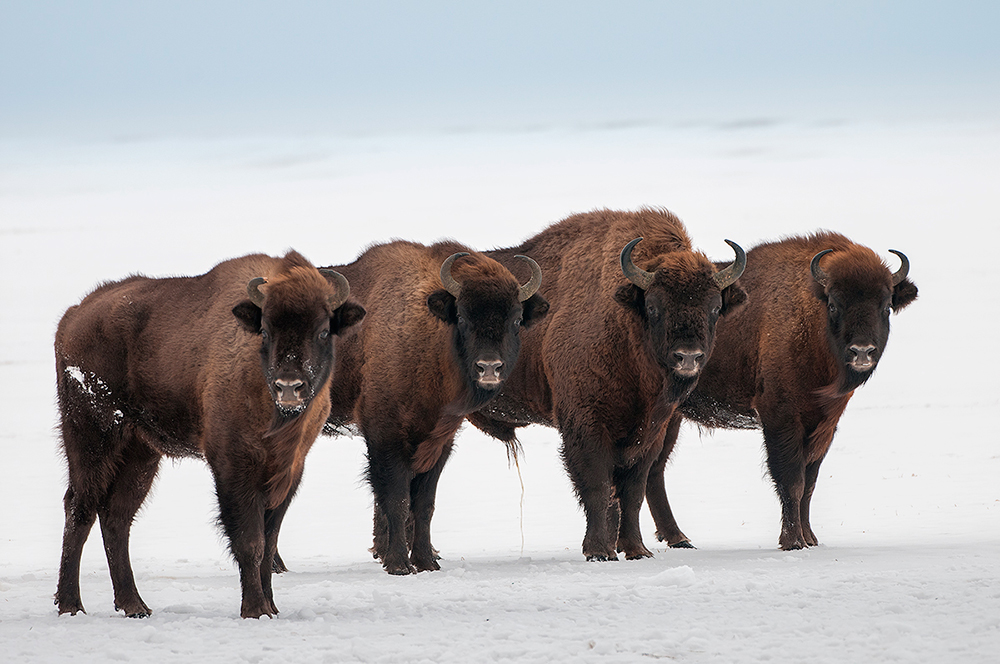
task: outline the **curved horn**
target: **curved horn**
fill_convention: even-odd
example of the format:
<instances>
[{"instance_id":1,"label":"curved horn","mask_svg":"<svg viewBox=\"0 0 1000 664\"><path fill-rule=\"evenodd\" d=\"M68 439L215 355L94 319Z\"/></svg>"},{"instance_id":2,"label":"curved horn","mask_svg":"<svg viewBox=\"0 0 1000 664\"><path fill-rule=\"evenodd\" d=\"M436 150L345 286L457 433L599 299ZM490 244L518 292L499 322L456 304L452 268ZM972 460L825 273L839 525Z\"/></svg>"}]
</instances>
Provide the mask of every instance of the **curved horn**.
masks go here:
<instances>
[{"instance_id":1,"label":"curved horn","mask_svg":"<svg viewBox=\"0 0 1000 664\"><path fill-rule=\"evenodd\" d=\"M652 283L654 278L654 273L643 270L639 268L632 262L631 255L634 248L643 238L639 237L628 243L623 249L620 255L621 268L624 275L629 281L643 290L647 290Z\"/></svg>"},{"instance_id":2,"label":"curved horn","mask_svg":"<svg viewBox=\"0 0 1000 664\"><path fill-rule=\"evenodd\" d=\"M319 272L325 276L328 280L332 280L336 290L336 294L329 296L328 301L332 309L336 309L344 303L350 294L350 286L348 280L340 273L336 271L327 269L320 269Z\"/></svg>"},{"instance_id":3,"label":"curved horn","mask_svg":"<svg viewBox=\"0 0 1000 664\"><path fill-rule=\"evenodd\" d=\"M451 274L451 267L455 260L461 257L469 255L468 252L458 252L448 257L443 263L440 270L440 277L445 289L452 295L457 298L461 291L461 284L454 279Z\"/></svg>"},{"instance_id":4,"label":"curved horn","mask_svg":"<svg viewBox=\"0 0 1000 664\"><path fill-rule=\"evenodd\" d=\"M745 251L735 242L726 239L725 241L734 251L736 255L734 262L722 270L713 275L713 280L720 289L724 289L738 280L743 273L745 269L747 261Z\"/></svg>"},{"instance_id":5,"label":"curved horn","mask_svg":"<svg viewBox=\"0 0 1000 664\"><path fill-rule=\"evenodd\" d=\"M827 249L816 254L811 261L810 268L813 278L821 285L825 287L828 285L829 277L825 271L820 267L819 263L822 257L832 252L832 249Z\"/></svg>"},{"instance_id":6,"label":"curved horn","mask_svg":"<svg viewBox=\"0 0 1000 664\"><path fill-rule=\"evenodd\" d=\"M901 262L901 266L892 276L892 284L894 287L903 281L907 277L909 269L909 261L905 254L899 251L890 249L889 252L894 254L900 258Z\"/></svg>"},{"instance_id":7,"label":"curved horn","mask_svg":"<svg viewBox=\"0 0 1000 664\"><path fill-rule=\"evenodd\" d=\"M263 307L264 299L264 294L259 291L259 286L266 283L266 279L258 276L250 281L247 286L247 292L251 302L261 309Z\"/></svg>"},{"instance_id":8,"label":"curved horn","mask_svg":"<svg viewBox=\"0 0 1000 664\"><path fill-rule=\"evenodd\" d=\"M516 255L515 258L521 259L528 263L531 270L531 277L527 283L519 287L518 300L524 302L537 292L541 284L542 274L540 266L531 258L523 255Z\"/></svg>"}]
</instances>

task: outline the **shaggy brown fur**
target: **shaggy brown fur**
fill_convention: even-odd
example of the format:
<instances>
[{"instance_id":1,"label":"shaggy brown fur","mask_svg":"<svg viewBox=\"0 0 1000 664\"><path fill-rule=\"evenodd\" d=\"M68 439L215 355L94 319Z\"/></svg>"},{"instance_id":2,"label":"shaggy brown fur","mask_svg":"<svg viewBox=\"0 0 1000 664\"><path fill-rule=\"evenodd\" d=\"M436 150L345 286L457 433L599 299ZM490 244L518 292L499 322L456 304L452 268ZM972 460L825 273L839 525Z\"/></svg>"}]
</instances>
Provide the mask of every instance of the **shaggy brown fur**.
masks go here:
<instances>
[{"instance_id":1,"label":"shaggy brown fur","mask_svg":"<svg viewBox=\"0 0 1000 664\"><path fill-rule=\"evenodd\" d=\"M875 367L863 372L852 370L850 346L872 345L872 359L876 362L884 351L889 332L889 310L898 311L915 299L918 290L908 278L893 286L892 272L873 251L835 233L824 232L759 245L748 252L748 265L741 281L749 296L748 306L719 325L715 352L694 392L681 407L682 414L706 427L763 428L769 470L782 505L781 549L795 549L818 544L809 521L809 507L820 465L831 445L838 421L854 391L870 377ZM647 497L659 538L674 546L687 541L670 511L663 482L663 467L677 439L679 418L668 434L660 457L650 470ZM830 277L825 288L813 278L809 266L816 253L832 248L820 264Z\"/></svg>"},{"instance_id":2,"label":"shaggy brown fur","mask_svg":"<svg viewBox=\"0 0 1000 664\"><path fill-rule=\"evenodd\" d=\"M681 349L711 354L716 319L742 304L744 293L736 283L722 290L711 280L717 269L701 252L694 252L682 222L666 210L644 209L634 212L603 210L575 215L553 225L517 247L487 253L514 270L513 254L525 254L537 260L546 276L541 292L553 307L549 317L525 335L520 363L498 398L468 418L476 427L504 441L514 441L516 428L537 422L558 428L563 441L562 456L588 520L582 551L588 559L616 559L619 549L630 559L652 555L642 542L637 523L648 469L659 452L674 408L693 386L698 377L677 374L675 354ZM655 273L654 281L645 291L625 279L619 258L627 242L642 236L631 258L638 267Z\"/></svg>"},{"instance_id":3,"label":"shaggy brown fur","mask_svg":"<svg viewBox=\"0 0 1000 664\"><path fill-rule=\"evenodd\" d=\"M496 394L496 387L484 387L478 379L477 361L502 360L501 379L505 379L518 359L521 330L539 320L549 307L538 294L520 303L516 278L500 264L455 242L442 242L429 246L400 241L368 248L353 264L335 267L351 281L352 291L369 311L359 335L338 342L337 381L332 388L331 429L358 426L368 447L368 476L375 498L375 534L373 552L390 574L439 569L438 557L431 544L430 531L437 481L452 449L454 435L467 413L480 407ZM459 252L471 253L453 263L451 274L462 286L457 298L442 288L440 270L447 257Z\"/></svg>"},{"instance_id":4,"label":"shaggy brown fur","mask_svg":"<svg viewBox=\"0 0 1000 664\"><path fill-rule=\"evenodd\" d=\"M56 334L55 347L62 439L69 470L69 485L64 499L66 519L56 603L61 614L83 611L79 585L80 557L92 524L99 517L114 590L116 608L136 618L151 615L135 586L128 550L129 526L151 487L162 456L203 456L215 476L222 525L240 569L243 618L275 614L270 575L277 532L301 476L304 457L327 419L333 360L332 334L339 334L362 317L365 310L349 300L334 310L330 300L341 301L336 288L300 255L292 251L282 259L257 254L227 261L202 276L162 279L137 276L101 286L64 314ZM247 299L249 281L264 277L262 308ZM279 400L279 381L301 381L296 403L289 396Z\"/></svg>"}]
</instances>

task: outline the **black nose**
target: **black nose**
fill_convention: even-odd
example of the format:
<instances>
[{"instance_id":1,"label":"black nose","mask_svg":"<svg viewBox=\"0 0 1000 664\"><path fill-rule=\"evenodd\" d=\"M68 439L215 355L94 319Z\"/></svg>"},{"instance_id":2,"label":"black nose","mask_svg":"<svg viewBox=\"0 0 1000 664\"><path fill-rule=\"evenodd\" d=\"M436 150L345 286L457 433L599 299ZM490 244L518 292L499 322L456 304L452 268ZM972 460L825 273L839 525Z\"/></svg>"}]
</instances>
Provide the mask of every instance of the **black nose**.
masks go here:
<instances>
[{"instance_id":1,"label":"black nose","mask_svg":"<svg viewBox=\"0 0 1000 664\"><path fill-rule=\"evenodd\" d=\"M693 375L699 372L705 357L704 352L696 350L678 350L673 353L675 364L674 371L682 375Z\"/></svg>"},{"instance_id":2,"label":"black nose","mask_svg":"<svg viewBox=\"0 0 1000 664\"><path fill-rule=\"evenodd\" d=\"M503 362L498 360L492 361L478 361L476 364L480 380L484 380L488 381L493 380L498 380L500 377L500 373L503 366Z\"/></svg>"},{"instance_id":3,"label":"black nose","mask_svg":"<svg viewBox=\"0 0 1000 664\"><path fill-rule=\"evenodd\" d=\"M278 379L273 382L279 392L278 401L283 402L299 402L301 398L298 393L305 385L304 381L300 380L290 380Z\"/></svg>"}]
</instances>

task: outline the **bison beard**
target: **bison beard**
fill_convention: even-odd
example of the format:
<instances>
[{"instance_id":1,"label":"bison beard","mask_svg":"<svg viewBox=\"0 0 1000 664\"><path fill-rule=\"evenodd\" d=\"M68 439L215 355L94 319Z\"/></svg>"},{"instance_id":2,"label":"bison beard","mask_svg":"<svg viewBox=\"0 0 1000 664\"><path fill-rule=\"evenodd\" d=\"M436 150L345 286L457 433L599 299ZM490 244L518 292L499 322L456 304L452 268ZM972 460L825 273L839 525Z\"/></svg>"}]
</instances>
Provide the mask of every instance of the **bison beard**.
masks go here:
<instances>
[{"instance_id":1,"label":"bison beard","mask_svg":"<svg viewBox=\"0 0 1000 664\"><path fill-rule=\"evenodd\" d=\"M214 473L220 521L240 570L243 618L277 614L271 586L272 559L279 527L300 479L305 455L327 418L334 353L331 335L341 334L364 316L363 308L347 300L347 283L338 275L323 275L294 251L280 259L257 255L230 260L197 277L153 279L138 276L102 286L67 311L60 322L55 344L62 440L70 473L64 501L66 519L56 601L60 614L83 611L79 582L81 551L95 520L99 519L114 590L115 608L134 618L151 615L135 585L128 550L130 525L149 491L162 456L203 456ZM290 389L299 405L291 411L278 404L293 402Z\"/></svg>"},{"instance_id":2,"label":"bison beard","mask_svg":"<svg viewBox=\"0 0 1000 664\"><path fill-rule=\"evenodd\" d=\"M735 282L744 266L742 249L731 243L737 257L732 266L720 270L693 248L681 221L665 210L643 209L634 213L603 210L567 217L515 248L487 252L495 259L508 266L514 254L530 255L548 276L541 292L552 305L551 315L524 335L521 361L496 400L467 418L487 434L513 443L517 427L540 422L558 429L562 440L562 457L588 521L582 552L590 560L617 559L618 550L633 559L652 555L642 542L638 521L648 470L660 450L675 407L694 387L701 367L712 352L716 320L740 307L746 295Z\"/></svg>"},{"instance_id":3,"label":"bison beard","mask_svg":"<svg viewBox=\"0 0 1000 664\"><path fill-rule=\"evenodd\" d=\"M760 245L748 252L748 267L741 280L750 297L746 308L719 326L715 352L693 394L685 401L670 428L662 452L650 470L646 494L659 538L674 547L688 542L671 513L663 481L664 465L677 440L681 414L705 427L763 428L769 471L782 507L781 549L797 549L819 543L811 527L809 509L821 464L830 447L839 421L853 393L871 377L889 338L889 311L900 311L917 297L917 288L907 277L908 259L897 251L902 266L893 274L873 251L835 233L823 232ZM868 361L866 372L852 368L852 360L862 352Z\"/></svg>"}]
</instances>

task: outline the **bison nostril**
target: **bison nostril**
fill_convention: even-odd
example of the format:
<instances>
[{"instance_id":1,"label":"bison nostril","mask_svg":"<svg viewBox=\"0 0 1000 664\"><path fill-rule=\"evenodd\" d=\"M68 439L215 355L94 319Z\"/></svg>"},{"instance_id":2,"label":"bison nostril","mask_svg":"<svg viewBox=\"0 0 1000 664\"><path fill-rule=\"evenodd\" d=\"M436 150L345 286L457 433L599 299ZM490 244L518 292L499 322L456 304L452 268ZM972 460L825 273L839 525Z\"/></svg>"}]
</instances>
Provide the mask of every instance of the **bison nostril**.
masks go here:
<instances>
[{"instance_id":1,"label":"bison nostril","mask_svg":"<svg viewBox=\"0 0 1000 664\"><path fill-rule=\"evenodd\" d=\"M479 361L475 364L477 365L477 370L481 378L498 378L503 365L502 361Z\"/></svg>"},{"instance_id":2,"label":"bison nostril","mask_svg":"<svg viewBox=\"0 0 1000 664\"><path fill-rule=\"evenodd\" d=\"M681 363L701 363L705 356L703 352L697 351L674 351L674 359Z\"/></svg>"},{"instance_id":3,"label":"bison nostril","mask_svg":"<svg viewBox=\"0 0 1000 664\"><path fill-rule=\"evenodd\" d=\"M273 382L279 391L279 399L283 401L291 401L299 398L298 393L305 385L304 381L300 380L291 380L278 379Z\"/></svg>"},{"instance_id":4,"label":"bison nostril","mask_svg":"<svg viewBox=\"0 0 1000 664\"><path fill-rule=\"evenodd\" d=\"M848 349L856 361L867 362L871 361L876 350L875 345L867 345L863 346L855 345L851 345Z\"/></svg>"}]
</instances>

